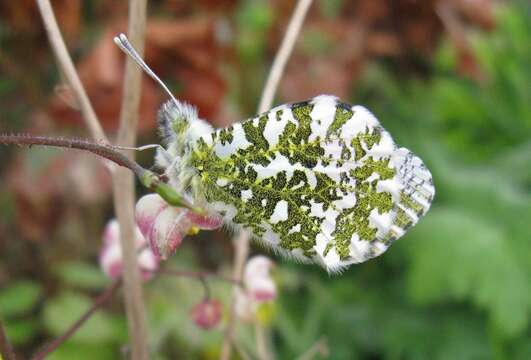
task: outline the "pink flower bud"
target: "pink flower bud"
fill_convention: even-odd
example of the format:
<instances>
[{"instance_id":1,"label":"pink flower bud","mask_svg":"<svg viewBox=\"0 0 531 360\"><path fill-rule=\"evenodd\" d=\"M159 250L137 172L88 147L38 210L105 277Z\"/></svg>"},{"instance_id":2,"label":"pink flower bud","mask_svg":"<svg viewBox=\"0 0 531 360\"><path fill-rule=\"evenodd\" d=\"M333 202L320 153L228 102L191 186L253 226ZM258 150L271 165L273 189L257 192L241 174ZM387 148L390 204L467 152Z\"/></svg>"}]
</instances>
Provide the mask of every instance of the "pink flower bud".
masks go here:
<instances>
[{"instance_id":1,"label":"pink flower bud","mask_svg":"<svg viewBox=\"0 0 531 360\"><path fill-rule=\"evenodd\" d=\"M104 246L105 245L110 245L114 243L119 240L119 224L117 220L115 219L111 219L106 225L104 229L102 240L103 239Z\"/></svg>"},{"instance_id":2,"label":"pink flower bud","mask_svg":"<svg viewBox=\"0 0 531 360\"><path fill-rule=\"evenodd\" d=\"M255 281L247 286L247 290L249 294L253 300L260 303L262 302L266 302L274 300L276 298L277 294L276 284L274 282L271 278L257 278Z\"/></svg>"},{"instance_id":3,"label":"pink flower bud","mask_svg":"<svg viewBox=\"0 0 531 360\"><path fill-rule=\"evenodd\" d=\"M143 196L137 201L136 206L136 219L137 225L144 236L144 237L148 238L150 233L152 230L154 222L159 213L169 206L158 194L149 194L144 196Z\"/></svg>"},{"instance_id":4,"label":"pink flower bud","mask_svg":"<svg viewBox=\"0 0 531 360\"><path fill-rule=\"evenodd\" d=\"M186 209L169 206L158 194L148 194L139 199L136 205L136 220L141 232L148 241L154 253L158 256L164 259L173 254L181 243L185 235L195 226L200 229L214 229L222 226L222 218L219 216L200 216Z\"/></svg>"},{"instance_id":5,"label":"pink flower bud","mask_svg":"<svg viewBox=\"0 0 531 360\"><path fill-rule=\"evenodd\" d=\"M117 221L113 219L106 225L103 236L103 246L100 252L99 261L102 269L106 275L114 279L119 278L122 274L123 263L121 246L120 241L120 229ZM159 265L159 260L147 246L147 242L138 229L136 229L135 246L140 251L138 255L138 263L144 280L148 280L153 276L153 272L157 270Z\"/></svg>"},{"instance_id":6,"label":"pink flower bud","mask_svg":"<svg viewBox=\"0 0 531 360\"><path fill-rule=\"evenodd\" d=\"M216 326L219 322L222 316L223 308L221 301L215 300L206 300L194 306L191 312L191 315L195 324L200 327L206 330L210 329Z\"/></svg>"},{"instance_id":7,"label":"pink flower bud","mask_svg":"<svg viewBox=\"0 0 531 360\"><path fill-rule=\"evenodd\" d=\"M244 269L243 282L251 299L257 302L265 302L273 300L276 298L277 294L276 284L271 277L270 271L274 265L270 259L264 256L255 256L248 261Z\"/></svg>"},{"instance_id":8,"label":"pink flower bud","mask_svg":"<svg viewBox=\"0 0 531 360\"><path fill-rule=\"evenodd\" d=\"M100 253L99 259L100 265L105 274L112 279L116 279L120 277L122 272L122 256L121 249L119 243L115 244L109 245L104 244L104 245Z\"/></svg>"},{"instance_id":9,"label":"pink flower bud","mask_svg":"<svg viewBox=\"0 0 531 360\"><path fill-rule=\"evenodd\" d=\"M154 221L152 231L149 233L148 238L151 246L162 259L166 259L175 252L177 248L181 243L183 238L186 234L191 225L187 218L185 209L173 207L168 207L161 212L159 214Z\"/></svg>"}]
</instances>

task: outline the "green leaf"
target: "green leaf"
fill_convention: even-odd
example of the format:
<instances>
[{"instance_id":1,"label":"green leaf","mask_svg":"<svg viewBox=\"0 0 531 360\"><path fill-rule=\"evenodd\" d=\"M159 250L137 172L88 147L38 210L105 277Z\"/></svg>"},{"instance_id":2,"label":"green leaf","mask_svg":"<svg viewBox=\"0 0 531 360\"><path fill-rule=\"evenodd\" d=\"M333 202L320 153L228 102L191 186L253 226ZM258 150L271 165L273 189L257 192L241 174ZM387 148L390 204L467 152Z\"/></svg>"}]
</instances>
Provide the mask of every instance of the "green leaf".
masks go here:
<instances>
[{"instance_id":1,"label":"green leaf","mask_svg":"<svg viewBox=\"0 0 531 360\"><path fill-rule=\"evenodd\" d=\"M528 274L511 247L511 240L496 223L486 221L474 215L454 208L433 209L431 214L416 229L416 241L411 239L407 242L411 257L411 265L409 269L408 288L410 297L418 304L441 304L451 300L469 301L487 312L491 321L506 335L513 336L523 331L529 323L529 316L531 312L531 286Z\"/></svg>"},{"instance_id":2,"label":"green leaf","mask_svg":"<svg viewBox=\"0 0 531 360\"><path fill-rule=\"evenodd\" d=\"M23 280L17 282L1 291L0 292L0 316L5 317L15 316L29 312L36 304L39 298L42 289L38 283L28 280Z\"/></svg>"},{"instance_id":3,"label":"green leaf","mask_svg":"<svg viewBox=\"0 0 531 360\"><path fill-rule=\"evenodd\" d=\"M101 289L110 282L108 280L99 268L85 263L72 261L60 264L55 270L55 273L65 282L71 285L85 289L97 290Z\"/></svg>"},{"instance_id":4,"label":"green leaf","mask_svg":"<svg viewBox=\"0 0 531 360\"><path fill-rule=\"evenodd\" d=\"M8 320L5 324L5 329L7 336L9 340L12 344L17 345L23 344L32 339L37 333L39 329L39 325L37 321L33 320Z\"/></svg>"},{"instance_id":5,"label":"green leaf","mask_svg":"<svg viewBox=\"0 0 531 360\"><path fill-rule=\"evenodd\" d=\"M73 359L80 360L91 360L95 359L102 360L112 360L121 358L119 351L119 347L107 344L90 344L70 343L68 342L63 344L45 359L50 360L69 360Z\"/></svg>"},{"instance_id":6,"label":"green leaf","mask_svg":"<svg viewBox=\"0 0 531 360\"><path fill-rule=\"evenodd\" d=\"M50 331L53 336L57 336L63 333L87 311L92 306L92 300L85 296L75 293L63 293L57 297L48 301L44 310L43 317L43 321L46 328ZM100 310L93 314L82 326L69 341L87 343L97 343L115 340L121 335L116 333L116 327L113 323L112 317Z\"/></svg>"}]
</instances>

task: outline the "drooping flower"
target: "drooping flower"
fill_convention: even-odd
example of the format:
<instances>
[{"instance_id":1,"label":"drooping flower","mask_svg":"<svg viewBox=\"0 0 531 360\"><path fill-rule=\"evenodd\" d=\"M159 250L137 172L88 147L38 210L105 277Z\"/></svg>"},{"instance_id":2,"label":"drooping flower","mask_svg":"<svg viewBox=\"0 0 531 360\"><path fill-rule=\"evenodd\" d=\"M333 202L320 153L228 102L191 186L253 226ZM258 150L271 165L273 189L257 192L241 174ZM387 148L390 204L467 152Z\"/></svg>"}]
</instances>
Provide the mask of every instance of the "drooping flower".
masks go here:
<instances>
[{"instance_id":1,"label":"drooping flower","mask_svg":"<svg viewBox=\"0 0 531 360\"><path fill-rule=\"evenodd\" d=\"M191 315L193 320L196 325L206 330L210 329L214 327L219 323L222 316L223 306L221 302L215 299L205 300L198 304L193 307L191 311Z\"/></svg>"},{"instance_id":2,"label":"drooping flower","mask_svg":"<svg viewBox=\"0 0 531 360\"><path fill-rule=\"evenodd\" d=\"M256 256L248 260L245 266L243 276L243 282L244 288L236 290L235 297L235 314L240 320L248 322L257 321L257 315L259 310L271 303L277 296L277 288L276 284L271 276L271 270L275 264L270 259L264 256Z\"/></svg>"},{"instance_id":3,"label":"drooping flower","mask_svg":"<svg viewBox=\"0 0 531 360\"><path fill-rule=\"evenodd\" d=\"M253 300L259 303L264 302L271 301L275 299L277 295L277 288L275 283L271 276L270 272L274 265L274 263L267 257L259 255L251 258L247 263L244 270L243 281L248 294Z\"/></svg>"},{"instance_id":4,"label":"drooping flower","mask_svg":"<svg viewBox=\"0 0 531 360\"><path fill-rule=\"evenodd\" d=\"M210 216L200 216L184 208L179 208L171 206L164 201L158 194L149 194L140 198L136 205L136 220L140 230L149 243L154 253L163 259L165 259L174 253L186 235L195 233L198 229L211 230L218 228L222 226L222 218L214 215Z\"/></svg>"},{"instance_id":5,"label":"drooping flower","mask_svg":"<svg viewBox=\"0 0 531 360\"><path fill-rule=\"evenodd\" d=\"M103 235L103 245L99 257L100 265L105 274L111 278L116 279L122 275L123 263L122 252L120 242L120 228L116 219L111 219L106 226ZM137 227L135 230L135 245L138 252L138 263L144 280L150 279L159 266L159 259L151 250L147 245L147 242Z\"/></svg>"}]
</instances>

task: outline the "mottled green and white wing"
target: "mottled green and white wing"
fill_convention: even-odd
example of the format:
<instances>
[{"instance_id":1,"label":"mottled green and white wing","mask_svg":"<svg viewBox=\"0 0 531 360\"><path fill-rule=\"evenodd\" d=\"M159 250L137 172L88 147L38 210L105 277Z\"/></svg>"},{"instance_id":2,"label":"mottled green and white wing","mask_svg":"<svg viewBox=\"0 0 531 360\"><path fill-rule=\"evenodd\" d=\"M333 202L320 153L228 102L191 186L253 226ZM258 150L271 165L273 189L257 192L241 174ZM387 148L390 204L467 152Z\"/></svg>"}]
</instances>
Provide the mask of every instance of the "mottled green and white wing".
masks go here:
<instances>
[{"instance_id":1,"label":"mottled green and white wing","mask_svg":"<svg viewBox=\"0 0 531 360\"><path fill-rule=\"evenodd\" d=\"M249 229L255 237L278 252L300 260L319 263L332 273L350 264L363 262L384 252L392 242L399 238L427 212L435 194L431 174L419 158L406 149L397 147L388 132L383 129L375 117L364 107L346 105L333 96L322 95L305 102L279 106L261 115L201 137L194 144L190 150L190 164L195 170L206 199L212 208L223 215L227 223Z\"/></svg>"}]
</instances>

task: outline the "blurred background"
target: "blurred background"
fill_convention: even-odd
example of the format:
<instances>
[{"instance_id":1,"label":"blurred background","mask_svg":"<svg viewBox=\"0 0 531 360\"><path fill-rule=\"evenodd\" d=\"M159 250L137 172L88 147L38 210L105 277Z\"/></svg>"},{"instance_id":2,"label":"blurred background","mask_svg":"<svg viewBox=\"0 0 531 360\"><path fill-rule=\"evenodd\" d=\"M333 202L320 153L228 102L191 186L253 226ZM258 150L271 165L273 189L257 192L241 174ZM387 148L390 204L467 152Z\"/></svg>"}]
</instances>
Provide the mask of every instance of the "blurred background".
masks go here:
<instances>
[{"instance_id":1,"label":"blurred background","mask_svg":"<svg viewBox=\"0 0 531 360\"><path fill-rule=\"evenodd\" d=\"M349 102L370 108L399 143L420 155L433 173L437 191L433 208L422 221L384 255L331 278L318 267L294 264L275 257L279 297L259 315L267 329L270 350L279 359L294 359L316 345L322 350L315 358L348 359L531 359L531 10L529 1L463 0L315 0L278 91L276 104L302 100L323 93L334 94ZM98 159L86 154L38 148L1 147L0 156L0 314L18 353L28 356L45 341L60 334L90 306L92 299L111 283L97 265L103 227L113 216L110 177ZM149 5L145 58L178 97L198 106L200 115L219 127L254 115L265 78L292 11L295 1L240 0L202 1L152 0ZM0 130L50 135L88 136L69 89L62 85L34 0L0 2ZM123 74L123 57L111 38L126 28L127 2L121 1L53 0L59 23L92 102L109 135L116 132ZM218 357L223 335L221 330L201 331L190 321L190 308L202 298L201 283L188 279L157 278L144 286L149 318L150 346L155 359L210 359ZM117 297L54 354L53 359L111 359L119 357L126 339L126 326L121 297ZM233 252L230 239L222 230L189 237L169 261L169 268L230 272ZM155 114L165 95L149 78L144 77L138 144L158 143ZM248 324L238 325L238 345L254 355L254 340ZM211 280L213 294L227 303L231 286ZM149 168L153 162L151 152L138 153L140 163ZM268 253L254 245L253 253Z\"/></svg>"}]
</instances>

